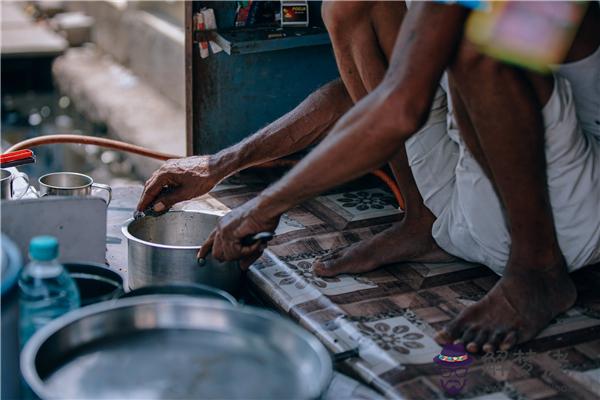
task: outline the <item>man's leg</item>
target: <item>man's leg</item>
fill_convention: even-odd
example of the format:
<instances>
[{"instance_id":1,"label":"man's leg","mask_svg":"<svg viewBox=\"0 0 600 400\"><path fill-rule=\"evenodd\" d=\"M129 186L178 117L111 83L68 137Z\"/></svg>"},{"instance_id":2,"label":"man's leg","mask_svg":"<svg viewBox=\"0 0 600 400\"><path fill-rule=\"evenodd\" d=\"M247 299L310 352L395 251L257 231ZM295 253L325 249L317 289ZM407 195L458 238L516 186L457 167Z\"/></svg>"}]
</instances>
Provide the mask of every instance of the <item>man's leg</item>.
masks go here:
<instances>
[{"instance_id":1,"label":"man's leg","mask_svg":"<svg viewBox=\"0 0 600 400\"><path fill-rule=\"evenodd\" d=\"M466 43L460 50L455 63L450 70L451 83L455 88L458 122L465 141L491 180L504 207L511 240L510 256L503 277L483 299L465 310L439 334L437 339L443 343L456 340L464 342L469 351L507 349L517 343L530 340L558 314L573 306L576 296L576 290L568 274L564 258L558 245L548 193L544 144L544 125L541 111L552 91L552 79L530 75L481 55Z\"/></svg>"},{"instance_id":2,"label":"man's leg","mask_svg":"<svg viewBox=\"0 0 600 400\"><path fill-rule=\"evenodd\" d=\"M404 3L396 2L329 2L324 4L323 15L331 37L340 73L348 91L355 102L375 88L383 78L402 19L406 11ZM431 236L431 227L435 219L434 215L424 205L408 163L406 153L404 149L389 163L397 183L405 199L406 208L403 220L370 239L333 253L317 261L314 265L315 272L323 276L332 276L342 273L356 273L372 270L382 265L402 261L413 261L434 262L447 261L453 258L438 247Z\"/></svg>"},{"instance_id":3,"label":"man's leg","mask_svg":"<svg viewBox=\"0 0 600 400\"><path fill-rule=\"evenodd\" d=\"M316 261L313 267L316 273L322 276L333 276L343 273L360 273L370 271L387 264L412 261L417 262L447 262L457 259L441 249L435 242L431 235L431 228L435 218L431 211L424 206L406 159L406 154L404 150L390 163L400 189L404 195L406 207L405 214L402 220L394 224L389 228L377 234L371 238L334 252ZM409 173L402 174L406 168Z\"/></svg>"},{"instance_id":4,"label":"man's leg","mask_svg":"<svg viewBox=\"0 0 600 400\"><path fill-rule=\"evenodd\" d=\"M322 8L322 15L331 39L339 72L348 92L355 103L365 96L379 84L385 74L393 46L406 11L405 2L348 2L324 1Z\"/></svg>"}]
</instances>

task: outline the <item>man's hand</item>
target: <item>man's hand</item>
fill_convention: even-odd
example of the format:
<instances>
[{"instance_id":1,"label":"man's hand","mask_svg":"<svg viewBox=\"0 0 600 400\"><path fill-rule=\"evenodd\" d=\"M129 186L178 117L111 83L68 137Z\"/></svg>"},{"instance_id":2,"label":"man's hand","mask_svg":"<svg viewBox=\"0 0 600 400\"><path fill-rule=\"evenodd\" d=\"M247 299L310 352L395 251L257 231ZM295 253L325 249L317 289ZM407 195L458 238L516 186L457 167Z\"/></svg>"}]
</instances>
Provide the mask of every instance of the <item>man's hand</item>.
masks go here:
<instances>
[{"instance_id":1,"label":"man's hand","mask_svg":"<svg viewBox=\"0 0 600 400\"><path fill-rule=\"evenodd\" d=\"M228 174L215 168L210 156L194 156L185 158L169 160L158 169L145 184L144 191L137 206L137 210L142 211L153 205L154 211L161 212L171 207L175 204L179 202L203 195L208 192ZM166 185L170 190L166 192L160 192Z\"/></svg>"},{"instance_id":2,"label":"man's hand","mask_svg":"<svg viewBox=\"0 0 600 400\"><path fill-rule=\"evenodd\" d=\"M265 243L259 241L249 246L242 246L241 241L245 237L253 235L260 232L274 232L279 222L280 215L273 215L267 210L261 210L259 206L259 198L255 198L242 205L223 216L216 227L202 246L198 254L198 258L205 258L211 251L213 257L220 261L228 261L239 260L241 268L245 270L260 256L266 247Z\"/></svg>"}]
</instances>

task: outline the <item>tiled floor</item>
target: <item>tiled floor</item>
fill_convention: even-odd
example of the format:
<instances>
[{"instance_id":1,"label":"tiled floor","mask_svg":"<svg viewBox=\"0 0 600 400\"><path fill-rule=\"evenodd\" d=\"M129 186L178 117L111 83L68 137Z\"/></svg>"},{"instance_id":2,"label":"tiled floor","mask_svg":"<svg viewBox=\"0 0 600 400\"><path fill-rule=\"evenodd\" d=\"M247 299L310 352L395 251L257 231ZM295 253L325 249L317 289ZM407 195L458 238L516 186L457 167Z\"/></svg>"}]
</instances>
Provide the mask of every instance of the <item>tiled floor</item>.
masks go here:
<instances>
[{"instance_id":1,"label":"tiled floor","mask_svg":"<svg viewBox=\"0 0 600 400\"><path fill-rule=\"evenodd\" d=\"M398 220L399 214L384 189L366 189L358 191L341 192L324 195L286 213L269 248L247 275L259 293L315 334L336 354L358 348L359 356L344 361L358 376L387 396L417 399L445 398L439 383L440 373L432 360L441 349L432 339L435 332L467 306L478 300L494 285L497 277L486 267L459 262L444 264L409 263L389 266L358 276L348 275L327 279L316 277L312 271L312 263L318 257L371 236ZM577 278L580 294L577 306L557 319L533 341L511 352L478 357L469 370L466 386L458 397L477 399L554 399L563 398L598 399L600 383L600 268L579 271ZM217 191L185 206L223 210L237 206L252 197L256 190L236 187Z\"/></svg>"}]
</instances>

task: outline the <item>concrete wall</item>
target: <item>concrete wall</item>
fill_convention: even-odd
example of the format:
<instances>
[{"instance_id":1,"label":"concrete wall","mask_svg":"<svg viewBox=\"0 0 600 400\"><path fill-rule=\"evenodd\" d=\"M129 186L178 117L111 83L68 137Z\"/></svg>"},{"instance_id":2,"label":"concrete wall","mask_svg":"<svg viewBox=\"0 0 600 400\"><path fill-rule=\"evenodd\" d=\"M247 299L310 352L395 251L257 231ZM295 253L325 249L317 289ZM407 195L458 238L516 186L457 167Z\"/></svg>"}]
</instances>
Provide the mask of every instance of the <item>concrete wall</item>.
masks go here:
<instances>
[{"instance_id":1,"label":"concrete wall","mask_svg":"<svg viewBox=\"0 0 600 400\"><path fill-rule=\"evenodd\" d=\"M95 43L104 51L114 57L116 61L129 68L158 91L181 107L185 108L185 81L184 32L183 17L184 7L181 1L163 3L128 1L72 1L65 4L68 9L82 11L94 18L95 22L92 35Z\"/></svg>"}]
</instances>

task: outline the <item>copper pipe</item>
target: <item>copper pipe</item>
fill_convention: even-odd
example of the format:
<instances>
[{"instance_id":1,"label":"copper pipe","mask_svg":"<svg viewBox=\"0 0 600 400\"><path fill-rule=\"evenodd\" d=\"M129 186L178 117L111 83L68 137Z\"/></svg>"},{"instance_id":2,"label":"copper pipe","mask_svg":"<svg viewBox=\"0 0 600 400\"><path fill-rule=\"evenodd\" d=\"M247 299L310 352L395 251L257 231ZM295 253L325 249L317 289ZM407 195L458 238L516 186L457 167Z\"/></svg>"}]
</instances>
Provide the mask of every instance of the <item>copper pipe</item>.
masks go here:
<instances>
[{"instance_id":1,"label":"copper pipe","mask_svg":"<svg viewBox=\"0 0 600 400\"><path fill-rule=\"evenodd\" d=\"M155 151L139 146L115 140L90 136L67 134L57 134L55 135L47 135L25 140L14 145L9 148L6 153L22 149L35 147L43 145L61 143L87 144L110 148L161 160L166 160L176 158L181 158L181 156L173 155Z\"/></svg>"},{"instance_id":2,"label":"copper pipe","mask_svg":"<svg viewBox=\"0 0 600 400\"><path fill-rule=\"evenodd\" d=\"M171 159L183 158L181 156L173 155L152 150L139 146L111 139L80 135L66 134L55 134L42 136L22 141L10 147L5 153L50 144L66 143L95 145L135 154L164 161ZM385 183L393 193L401 209L405 211L405 202L400 190L396 183L383 170L379 169L371 172ZM255 166L261 168L286 167L294 167L298 162L297 160L281 159L277 159Z\"/></svg>"}]
</instances>

